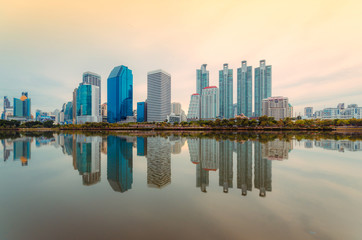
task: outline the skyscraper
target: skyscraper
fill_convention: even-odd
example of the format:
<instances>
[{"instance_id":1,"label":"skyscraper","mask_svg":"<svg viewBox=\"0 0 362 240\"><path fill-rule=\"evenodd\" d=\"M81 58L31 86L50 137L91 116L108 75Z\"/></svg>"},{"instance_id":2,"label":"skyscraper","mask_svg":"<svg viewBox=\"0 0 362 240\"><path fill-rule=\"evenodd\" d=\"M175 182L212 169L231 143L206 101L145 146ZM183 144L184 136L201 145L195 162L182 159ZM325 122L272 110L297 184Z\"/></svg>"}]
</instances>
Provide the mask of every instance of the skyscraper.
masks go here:
<instances>
[{"instance_id":1,"label":"skyscraper","mask_svg":"<svg viewBox=\"0 0 362 240\"><path fill-rule=\"evenodd\" d=\"M206 87L202 90L201 101L201 119L204 120L215 120L219 115L219 89L215 86L209 86L211 87Z\"/></svg>"},{"instance_id":2,"label":"skyscraper","mask_svg":"<svg viewBox=\"0 0 362 240\"><path fill-rule=\"evenodd\" d=\"M99 108L100 114L98 115L101 115L101 76L95 73L87 71L88 72L83 73L83 79L82 83L84 84L88 84L93 85L98 87L98 88L99 94L98 92L99 100Z\"/></svg>"},{"instance_id":3,"label":"skyscraper","mask_svg":"<svg viewBox=\"0 0 362 240\"><path fill-rule=\"evenodd\" d=\"M261 60L260 63L260 67L256 68L255 69L255 100L254 105L255 109L254 112L256 117L260 117L262 114L262 100L272 96L272 66L270 65L266 66L265 64L265 60Z\"/></svg>"},{"instance_id":4,"label":"skyscraper","mask_svg":"<svg viewBox=\"0 0 362 240\"><path fill-rule=\"evenodd\" d=\"M99 102L99 87L95 86L96 85L85 84L81 83L78 88L77 91L76 97L77 118L76 120L78 124L81 124L87 122L101 122L101 118L99 108L100 107Z\"/></svg>"},{"instance_id":5,"label":"skyscraper","mask_svg":"<svg viewBox=\"0 0 362 240\"><path fill-rule=\"evenodd\" d=\"M157 70L148 72L147 77L147 122L162 122L166 120L168 115L170 115L171 111L171 75L163 70Z\"/></svg>"},{"instance_id":6,"label":"skyscraper","mask_svg":"<svg viewBox=\"0 0 362 240\"><path fill-rule=\"evenodd\" d=\"M200 103L201 99L200 98L200 94L196 93L194 94L191 95L191 96L188 113L187 115L187 119L190 120L196 120L196 121L200 120Z\"/></svg>"},{"instance_id":7,"label":"skyscraper","mask_svg":"<svg viewBox=\"0 0 362 240\"><path fill-rule=\"evenodd\" d=\"M243 114L248 117L252 117L252 68L251 66L247 66L247 61L242 61L241 66L242 67L237 69L237 113L238 115Z\"/></svg>"},{"instance_id":8,"label":"skyscraper","mask_svg":"<svg viewBox=\"0 0 362 240\"><path fill-rule=\"evenodd\" d=\"M233 118L234 117L233 108L233 70L228 68L228 64L224 64L223 66L223 70L220 70L219 73L219 111L220 117L224 118L225 119Z\"/></svg>"},{"instance_id":9,"label":"skyscraper","mask_svg":"<svg viewBox=\"0 0 362 240\"><path fill-rule=\"evenodd\" d=\"M171 105L171 113L175 114L176 115L181 115L181 104L177 102L173 102Z\"/></svg>"},{"instance_id":10,"label":"skyscraper","mask_svg":"<svg viewBox=\"0 0 362 240\"><path fill-rule=\"evenodd\" d=\"M133 76L132 71L126 66L122 65L114 68L111 72L108 78L107 83L107 118L109 123L113 123L118 122L127 118L127 116L133 116Z\"/></svg>"},{"instance_id":11,"label":"skyscraper","mask_svg":"<svg viewBox=\"0 0 362 240\"><path fill-rule=\"evenodd\" d=\"M4 103L3 108L4 106L4 110L5 112L6 108L10 108L11 106L9 99L8 100L7 96L4 96Z\"/></svg>"},{"instance_id":12,"label":"skyscraper","mask_svg":"<svg viewBox=\"0 0 362 240\"><path fill-rule=\"evenodd\" d=\"M197 77L196 86L197 93L201 95L202 93L202 89L209 86L209 71L207 70L206 69L207 64L203 64L200 69L197 69L196 72Z\"/></svg>"},{"instance_id":13,"label":"skyscraper","mask_svg":"<svg viewBox=\"0 0 362 240\"><path fill-rule=\"evenodd\" d=\"M147 120L147 103L145 102L138 102L137 105L137 122L146 122Z\"/></svg>"},{"instance_id":14,"label":"skyscraper","mask_svg":"<svg viewBox=\"0 0 362 240\"><path fill-rule=\"evenodd\" d=\"M14 117L17 117L30 119L31 117L31 99L28 98L28 93L26 92L22 92L22 97L21 95L20 99L14 98L14 114L13 112Z\"/></svg>"}]
</instances>

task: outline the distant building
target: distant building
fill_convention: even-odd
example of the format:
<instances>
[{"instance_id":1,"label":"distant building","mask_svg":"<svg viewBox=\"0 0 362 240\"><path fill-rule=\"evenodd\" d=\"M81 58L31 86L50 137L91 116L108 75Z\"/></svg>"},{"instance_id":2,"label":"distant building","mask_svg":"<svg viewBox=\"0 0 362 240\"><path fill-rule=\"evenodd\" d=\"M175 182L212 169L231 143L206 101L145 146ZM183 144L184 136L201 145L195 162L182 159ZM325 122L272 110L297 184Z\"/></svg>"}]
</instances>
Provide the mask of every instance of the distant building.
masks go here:
<instances>
[{"instance_id":1,"label":"distant building","mask_svg":"<svg viewBox=\"0 0 362 240\"><path fill-rule=\"evenodd\" d=\"M137 122L147 122L147 102L138 102L137 105Z\"/></svg>"},{"instance_id":2,"label":"distant building","mask_svg":"<svg viewBox=\"0 0 362 240\"><path fill-rule=\"evenodd\" d=\"M76 119L77 121L77 90L79 89L75 88L73 91L73 102L72 100L73 108L73 124L76 124L77 123ZM59 123L59 121L57 120L54 122Z\"/></svg>"},{"instance_id":3,"label":"distant building","mask_svg":"<svg viewBox=\"0 0 362 240\"><path fill-rule=\"evenodd\" d=\"M202 90L201 101L201 119L204 120L215 120L219 115L219 89L215 86L209 86L211 87L206 87Z\"/></svg>"},{"instance_id":4,"label":"distant building","mask_svg":"<svg viewBox=\"0 0 362 240\"><path fill-rule=\"evenodd\" d=\"M251 66L247 66L247 61L242 61L241 66L242 67L237 69L237 115L243 114L248 117L252 117L252 68Z\"/></svg>"},{"instance_id":5,"label":"distant building","mask_svg":"<svg viewBox=\"0 0 362 240\"><path fill-rule=\"evenodd\" d=\"M174 113L176 115L181 115L181 104L177 102L173 102L171 105L171 113Z\"/></svg>"},{"instance_id":6,"label":"distant building","mask_svg":"<svg viewBox=\"0 0 362 240\"><path fill-rule=\"evenodd\" d=\"M219 111L220 117L224 118L225 119L233 118L234 117L233 106L233 70L228 68L228 64L224 64L223 66L223 70L219 70Z\"/></svg>"},{"instance_id":7,"label":"distant building","mask_svg":"<svg viewBox=\"0 0 362 240\"><path fill-rule=\"evenodd\" d=\"M171 114L167 116L167 121L170 123L181 123L181 115L176 115L173 113L171 113Z\"/></svg>"},{"instance_id":8,"label":"distant building","mask_svg":"<svg viewBox=\"0 0 362 240\"><path fill-rule=\"evenodd\" d=\"M304 116L308 118L312 118L313 116L313 107L305 107L304 110Z\"/></svg>"},{"instance_id":9,"label":"distant building","mask_svg":"<svg viewBox=\"0 0 362 240\"><path fill-rule=\"evenodd\" d=\"M171 75L163 70L157 70L148 72L147 77L147 122L162 122L166 120L168 115L170 115L171 111Z\"/></svg>"},{"instance_id":10,"label":"distant building","mask_svg":"<svg viewBox=\"0 0 362 240\"><path fill-rule=\"evenodd\" d=\"M293 118L294 109L292 105L289 103L288 102L289 107L289 111L288 116L289 118Z\"/></svg>"},{"instance_id":11,"label":"distant building","mask_svg":"<svg viewBox=\"0 0 362 240\"><path fill-rule=\"evenodd\" d=\"M255 83L254 87L255 92L254 97L255 97L254 106L255 110L254 111L254 116L259 118L262 114L262 100L268 98L272 96L272 66L270 65L266 66L265 61L266 60L261 60L260 63L260 67L256 68L255 69Z\"/></svg>"},{"instance_id":12,"label":"distant building","mask_svg":"<svg viewBox=\"0 0 362 240\"><path fill-rule=\"evenodd\" d=\"M101 106L101 110L102 122L107 122L107 103L103 103Z\"/></svg>"},{"instance_id":13,"label":"distant building","mask_svg":"<svg viewBox=\"0 0 362 240\"><path fill-rule=\"evenodd\" d=\"M6 120L9 118L7 117L12 117L13 115L14 110L12 106L11 105L10 101L7 96L4 96L3 109L2 116L1 114L1 119Z\"/></svg>"},{"instance_id":14,"label":"distant building","mask_svg":"<svg viewBox=\"0 0 362 240\"><path fill-rule=\"evenodd\" d=\"M16 98L14 98L14 107L13 116L18 118L31 119L31 99L28 98L28 93L26 92L22 92L22 97L21 95L20 99Z\"/></svg>"},{"instance_id":15,"label":"distant building","mask_svg":"<svg viewBox=\"0 0 362 240\"><path fill-rule=\"evenodd\" d=\"M191 99L190 101L189 108L187 116L187 120L190 121L196 121L200 120L200 94L196 93L192 95L191 94Z\"/></svg>"},{"instance_id":16,"label":"distant building","mask_svg":"<svg viewBox=\"0 0 362 240\"><path fill-rule=\"evenodd\" d=\"M262 104L262 110L263 108L262 114L267 116L272 117L276 120L285 119L283 118L289 117L290 112L289 111L289 107L288 98L284 97L270 97L266 99L263 99Z\"/></svg>"},{"instance_id":17,"label":"distant building","mask_svg":"<svg viewBox=\"0 0 362 240\"><path fill-rule=\"evenodd\" d=\"M121 65L114 68L111 72L107 80L107 118L109 123L115 123L124 120L129 116L133 116L133 76L132 71L126 66Z\"/></svg>"},{"instance_id":18,"label":"distant building","mask_svg":"<svg viewBox=\"0 0 362 240\"><path fill-rule=\"evenodd\" d=\"M196 72L197 79L196 84L196 92L201 95L202 93L202 89L209 86L209 72L210 71L206 70L207 64L203 64L200 69L197 69Z\"/></svg>"},{"instance_id":19,"label":"distant building","mask_svg":"<svg viewBox=\"0 0 362 240\"><path fill-rule=\"evenodd\" d=\"M88 122L101 122L101 118L99 108L99 89L97 86L88 84L83 84L81 83L78 88L77 91L77 100L76 98L77 105L76 110L77 108L77 115L76 120L78 124L82 124ZM60 119L60 123L61 121L63 119Z\"/></svg>"}]
</instances>

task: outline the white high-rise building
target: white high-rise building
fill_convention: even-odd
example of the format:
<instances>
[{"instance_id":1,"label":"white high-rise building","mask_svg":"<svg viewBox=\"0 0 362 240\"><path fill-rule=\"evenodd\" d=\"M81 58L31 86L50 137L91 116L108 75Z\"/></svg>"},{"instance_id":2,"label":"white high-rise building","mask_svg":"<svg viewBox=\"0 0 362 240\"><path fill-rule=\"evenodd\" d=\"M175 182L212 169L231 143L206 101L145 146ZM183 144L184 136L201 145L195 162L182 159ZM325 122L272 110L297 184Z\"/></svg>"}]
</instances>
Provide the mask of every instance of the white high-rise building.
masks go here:
<instances>
[{"instance_id":1,"label":"white high-rise building","mask_svg":"<svg viewBox=\"0 0 362 240\"><path fill-rule=\"evenodd\" d=\"M177 102L173 102L171 105L171 113L174 113L176 115L181 115L181 104Z\"/></svg>"},{"instance_id":2,"label":"white high-rise building","mask_svg":"<svg viewBox=\"0 0 362 240\"><path fill-rule=\"evenodd\" d=\"M265 115L269 117L274 117L275 120L285 119L283 118L289 117L289 107L288 98L279 96L280 97L271 97L262 100L262 115Z\"/></svg>"},{"instance_id":3,"label":"white high-rise building","mask_svg":"<svg viewBox=\"0 0 362 240\"><path fill-rule=\"evenodd\" d=\"M219 89L215 86L209 86L211 87L206 87L202 90L201 103L201 119L204 120L215 120L219 115Z\"/></svg>"},{"instance_id":4,"label":"white high-rise building","mask_svg":"<svg viewBox=\"0 0 362 240\"><path fill-rule=\"evenodd\" d=\"M188 114L187 115L187 120L190 121L196 121L200 120L200 94L196 93L192 95L191 96L191 97Z\"/></svg>"},{"instance_id":5,"label":"white high-rise building","mask_svg":"<svg viewBox=\"0 0 362 240\"><path fill-rule=\"evenodd\" d=\"M166 120L168 115L170 115L171 111L171 75L168 73L160 69L154 71L148 72L147 77L147 122L162 122Z\"/></svg>"}]
</instances>

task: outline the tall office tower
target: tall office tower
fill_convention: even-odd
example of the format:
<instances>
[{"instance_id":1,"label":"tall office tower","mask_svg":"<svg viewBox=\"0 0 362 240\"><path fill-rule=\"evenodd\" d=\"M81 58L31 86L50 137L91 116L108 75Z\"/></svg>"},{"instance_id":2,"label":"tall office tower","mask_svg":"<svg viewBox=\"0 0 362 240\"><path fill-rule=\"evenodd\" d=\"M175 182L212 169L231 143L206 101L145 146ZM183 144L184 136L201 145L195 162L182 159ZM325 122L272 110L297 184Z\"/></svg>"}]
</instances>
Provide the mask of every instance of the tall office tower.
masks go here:
<instances>
[{"instance_id":1,"label":"tall office tower","mask_svg":"<svg viewBox=\"0 0 362 240\"><path fill-rule=\"evenodd\" d=\"M171 105L171 113L174 113L175 115L179 115L180 117L181 113L181 104L177 102L173 102Z\"/></svg>"},{"instance_id":2,"label":"tall office tower","mask_svg":"<svg viewBox=\"0 0 362 240\"><path fill-rule=\"evenodd\" d=\"M237 189L241 189L243 197L247 195L247 191L252 191L252 141L248 141L244 143L236 143L237 145Z\"/></svg>"},{"instance_id":3,"label":"tall office tower","mask_svg":"<svg viewBox=\"0 0 362 240\"><path fill-rule=\"evenodd\" d=\"M14 117L18 117L30 119L31 117L31 99L28 98L28 93L26 92L22 92L22 97L21 95L20 99L14 98L14 114L13 112Z\"/></svg>"},{"instance_id":4,"label":"tall office tower","mask_svg":"<svg viewBox=\"0 0 362 240\"><path fill-rule=\"evenodd\" d=\"M278 121L278 120L283 119L287 117L289 117L290 112L289 111L289 107L288 98L284 97L270 97L262 100L262 115L264 115L270 117L274 117L274 119Z\"/></svg>"},{"instance_id":5,"label":"tall office tower","mask_svg":"<svg viewBox=\"0 0 362 240\"><path fill-rule=\"evenodd\" d=\"M313 116L313 107L305 107L304 110L304 116L306 116L308 118L312 118Z\"/></svg>"},{"instance_id":6,"label":"tall office tower","mask_svg":"<svg viewBox=\"0 0 362 240\"><path fill-rule=\"evenodd\" d=\"M163 70L157 70L148 72L147 77L147 122L162 122L166 120L168 115L170 115L171 111L171 75Z\"/></svg>"},{"instance_id":7,"label":"tall office tower","mask_svg":"<svg viewBox=\"0 0 362 240\"><path fill-rule=\"evenodd\" d=\"M265 145L259 142L255 142L254 149L254 155L255 159L254 166L254 187L260 190L259 195L261 197L265 197L266 195L266 191L271 191L272 189L271 163L271 160L269 160L263 157L262 150L264 146L262 145Z\"/></svg>"},{"instance_id":8,"label":"tall office tower","mask_svg":"<svg viewBox=\"0 0 362 240\"><path fill-rule=\"evenodd\" d=\"M162 188L171 183L171 148L169 140L162 137L148 137L147 140L147 181L148 187Z\"/></svg>"},{"instance_id":9,"label":"tall office tower","mask_svg":"<svg viewBox=\"0 0 362 240\"><path fill-rule=\"evenodd\" d=\"M99 106L100 108L99 101L99 87L95 86L96 85L85 84L81 83L78 88L77 91L76 105L77 113L76 121L78 124L82 124L88 122L101 122L102 118L100 115Z\"/></svg>"},{"instance_id":10,"label":"tall office tower","mask_svg":"<svg viewBox=\"0 0 362 240\"><path fill-rule=\"evenodd\" d=\"M237 68L237 113L238 115L243 114L248 117L252 117L252 68L251 66L247 66L247 61L242 61L241 64L241 68Z\"/></svg>"},{"instance_id":11,"label":"tall office tower","mask_svg":"<svg viewBox=\"0 0 362 240\"><path fill-rule=\"evenodd\" d=\"M99 87L98 89L99 93L99 105L100 117L101 115L101 76L95 73L87 71L88 72L83 73L83 79L82 83L84 84L88 84L93 85Z\"/></svg>"},{"instance_id":12,"label":"tall office tower","mask_svg":"<svg viewBox=\"0 0 362 240\"><path fill-rule=\"evenodd\" d=\"M272 66L270 65L266 66L265 64L265 60L261 60L260 63L260 67L256 68L255 69L255 91L254 112L256 117L260 117L262 114L262 100L272 96Z\"/></svg>"},{"instance_id":13,"label":"tall office tower","mask_svg":"<svg viewBox=\"0 0 362 240\"><path fill-rule=\"evenodd\" d=\"M223 186L223 192L226 193L228 192L228 189L233 187L233 142L232 142L228 140L220 140L219 143L219 186Z\"/></svg>"},{"instance_id":14,"label":"tall office tower","mask_svg":"<svg viewBox=\"0 0 362 240\"><path fill-rule=\"evenodd\" d=\"M6 111L6 109L11 107L10 101L9 100L7 96L4 96L4 104L3 102L4 106L3 104L4 111Z\"/></svg>"},{"instance_id":15,"label":"tall office tower","mask_svg":"<svg viewBox=\"0 0 362 240\"><path fill-rule=\"evenodd\" d=\"M108 78L107 83L107 118L109 123L115 123L124 120L126 120L127 116L133 116L133 76L132 71L126 66L122 65L114 68L111 72Z\"/></svg>"},{"instance_id":16,"label":"tall office tower","mask_svg":"<svg viewBox=\"0 0 362 240\"><path fill-rule=\"evenodd\" d=\"M115 136L107 136L107 179L110 185L114 191L119 192L124 192L132 188L133 178L133 154L132 152L133 142L121 137Z\"/></svg>"},{"instance_id":17,"label":"tall office tower","mask_svg":"<svg viewBox=\"0 0 362 240\"><path fill-rule=\"evenodd\" d=\"M200 100L201 102L200 94L196 93L194 94L191 95L191 96L188 113L187 116L187 120L190 121L196 121L200 120Z\"/></svg>"},{"instance_id":18,"label":"tall office tower","mask_svg":"<svg viewBox=\"0 0 362 240\"><path fill-rule=\"evenodd\" d=\"M71 102L69 102L65 104L64 113L64 121L66 124L70 124L73 123L73 103Z\"/></svg>"},{"instance_id":19,"label":"tall office tower","mask_svg":"<svg viewBox=\"0 0 362 240\"><path fill-rule=\"evenodd\" d=\"M207 64L203 64L200 69L197 69L196 72L197 77L196 86L197 93L201 95L202 93L202 89L209 86L209 71L207 70L206 69Z\"/></svg>"},{"instance_id":20,"label":"tall office tower","mask_svg":"<svg viewBox=\"0 0 362 240\"><path fill-rule=\"evenodd\" d=\"M75 88L73 92L73 102L72 100L73 106L73 124L74 124L78 123L76 122L77 114L77 90L79 89Z\"/></svg>"},{"instance_id":21,"label":"tall office tower","mask_svg":"<svg viewBox=\"0 0 362 240\"><path fill-rule=\"evenodd\" d=\"M201 119L204 120L215 120L219 115L219 89L215 86L209 86L211 87L206 87L202 90L201 101Z\"/></svg>"},{"instance_id":22,"label":"tall office tower","mask_svg":"<svg viewBox=\"0 0 362 240\"><path fill-rule=\"evenodd\" d=\"M234 117L233 108L233 70L228 68L228 64L224 64L223 66L223 70L220 70L219 73L219 111L220 117L224 118L225 119L233 118Z\"/></svg>"},{"instance_id":23,"label":"tall office tower","mask_svg":"<svg viewBox=\"0 0 362 240\"><path fill-rule=\"evenodd\" d=\"M137 105L137 122L147 122L147 102L138 102Z\"/></svg>"},{"instance_id":24,"label":"tall office tower","mask_svg":"<svg viewBox=\"0 0 362 240\"><path fill-rule=\"evenodd\" d=\"M76 152L75 157L76 155L76 167L82 177L83 185L87 185L87 186L95 184L99 182L101 174L100 168L101 154L101 145L102 137L89 137L82 135L76 135L76 148L74 149ZM63 135L63 143L64 145L65 139Z\"/></svg>"}]
</instances>

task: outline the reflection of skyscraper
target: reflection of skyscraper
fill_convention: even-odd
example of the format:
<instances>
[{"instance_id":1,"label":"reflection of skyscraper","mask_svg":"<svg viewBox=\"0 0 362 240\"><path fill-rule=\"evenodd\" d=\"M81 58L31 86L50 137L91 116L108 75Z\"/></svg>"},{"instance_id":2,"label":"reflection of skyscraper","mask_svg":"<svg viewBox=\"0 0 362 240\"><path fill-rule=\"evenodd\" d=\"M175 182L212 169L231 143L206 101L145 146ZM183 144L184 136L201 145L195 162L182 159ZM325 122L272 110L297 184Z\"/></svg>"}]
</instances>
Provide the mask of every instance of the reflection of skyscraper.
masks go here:
<instances>
[{"instance_id":1,"label":"reflection of skyscraper","mask_svg":"<svg viewBox=\"0 0 362 240\"><path fill-rule=\"evenodd\" d=\"M161 188L171 183L171 148L169 140L165 138L159 137L148 137L147 140L147 182L149 187Z\"/></svg>"},{"instance_id":2,"label":"reflection of skyscraper","mask_svg":"<svg viewBox=\"0 0 362 240\"><path fill-rule=\"evenodd\" d=\"M101 141L101 137L88 137L81 135L77 135L76 138L76 166L78 170L80 175L82 175L83 185L92 185L100 181L100 174L101 176L100 167L100 157Z\"/></svg>"},{"instance_id":3,"label":"reflection of skyscraper","mask_svg":"<svg viewBox=\"0 0 362 240\"><path fill-rule=\"evenodd\" d=\"M196 164L200 163L200 157L201 159L200 152L200 143L201 139L199 138L191 138L187 139L187 141L190 155L190 159L192 163Z\"/></svg>"},{"instance_id":4,"label":"reflection of skyscraper","mask_svg":"<svg viewBox=\"0 0 362 240\"><path fill-rule=\"evenodd\" d=\"M217 140L209 138L210 139L208 139L204 138L206 139L201 139L201 158L202 166L205 170L210 171L216 171L219 167L219 143Z\"/></svg>"},{"instance_id":5,"label":"reflection of skyscraper","mask_svg":"<svg viewBox=\"0 0 362 240\"><path fill-rule=\"evenodd\" d=\"M147 137L137 137L137 156L147 156Z\"/></svg>"},{"instance_id":6,"label":"reflection of skyscraper","mask_svg":"<svg viewBox=\"0 0 362 240\"><path fill-rule=\"evenodd\" d=\"M206 192L206 187L209 186L209 171L205 170L203 166L203 164L202 162L196 165L196 187L200 187L200 188L202 192Z\"/></svg>"},{"instance_id":7,"label":"reflection of skyscraper","mask_svg":"<svg viewBox=\"0 0 362 240\"><path fill-rule=\"evenodd\" d=\"M269 141L263 145L262 152L262 157L271 160L281 160L288 159L288 155L291 150L292 150L293 146L291 141L287 141L277 139L273 141Z\"/></svg>"},{"instance_id":8,"label":"reflection of skyscraper","mask_svg":"<svg viewBox=\"0 0 362 240\"><path fill-rule=\"evenodd\" d=\"M228 192L228 188L232 188L233 180L233 143L228 140L220 140L219 143L219 185L223 187L223 191L226 193Z\"/></svg>"},{"instance_id":9,"label":"reflection of skyscraper","mask_svg":"<svg viewBox=\"0 0 362 240\"><path fill-rule=\"evenodd\" d=\"M2 139L1 141L3 145L3 160L6 161L7 161L10 156L10 155L13 150L13 142L11 140L7 139Z\"/></svg>"},{"instance_id":10,"label":"reflection of skyscraper","mask_svg":"<svg viewBox=\"0 0 362 240\"><path fill-rule=\"evenodd\" d=\"M259 196L264 197L266 196L266 191L270 191L272 190L271 181L271 160L262 157L262 151L263 147L265 147L262 143L258 142L255 142L255 165L254 169L255 173L254 184L255 188L259 189L260 191Z\"/></svg>"},{"instance_id":11,"label":"reflection of skyscraper","mask_svg":"<svg viewBox=\"0 0 362 240\"><path fill-rule=\"evenodd\" d=\"M247 191L251 191L252 189L252 141L248 141L244 143L237 143L237 188L242 190L242 195L247 195Z\"/></svg>"},{"instance_id":12,"label":"reflection of skyscraper","mask_svg":"<svg viewBox=\"0 0 362 240\"><path fill-rule=\"evenodd\" d=\"M20 160L22 165L23 166L27 166L30 158L31 152L31 138L19 138L21 139L17 139L13 142L13 146L14 160Z\"/></svg>"},{"instance_id":13,"label":"reflection of skyscraper","mask_svg":"<svg viewBox=\"0 0 362 240\"><path fill-rule=\"evenodd\" d=\"M132 188L133 178L133 153L132 148L134 143L123 138L115 136L107 136L107 178L109 183L114 191L120 192L124 192Z\"/></svg>"}]
</instances>

